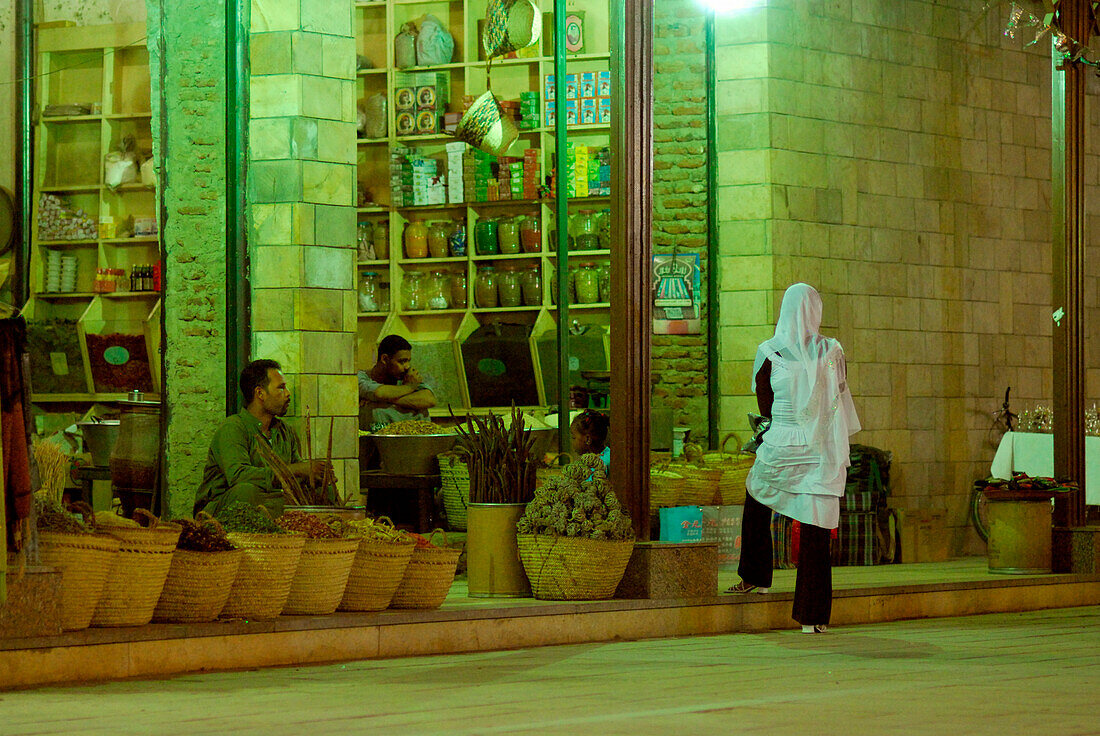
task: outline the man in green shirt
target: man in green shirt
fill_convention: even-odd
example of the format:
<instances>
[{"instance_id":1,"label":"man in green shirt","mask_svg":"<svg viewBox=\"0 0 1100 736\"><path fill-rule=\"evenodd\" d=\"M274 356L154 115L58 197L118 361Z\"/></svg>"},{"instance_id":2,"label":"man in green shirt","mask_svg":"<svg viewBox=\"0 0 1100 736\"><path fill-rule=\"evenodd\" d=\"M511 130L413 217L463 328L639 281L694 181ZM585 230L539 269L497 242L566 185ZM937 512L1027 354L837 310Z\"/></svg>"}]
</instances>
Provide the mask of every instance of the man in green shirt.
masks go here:
<instances>
[{"instance_id":1,"label":"man in green shirt","mask_svg":"<svg viewBox=\"0 0 1100 736\"><path fill-rule=\"evenodd\" d=\"M259 442L267 442L276 455L289 465L296 476L310 477L310 463L302 459L299 439L295 432L279 418L287 414L291 396L279 364L272 360L255 360L243 369L239 384L247 406L238 413L227 417L216 431L212 440L195 511L204 510L215 516L231 504L240 501L264 506L275 516L282 513L284 505L283 493L277 488L275 474L263 460L258 448ZM321 460L313 460L313 477L321 477L329 463Z\"/></svg>"}]
</instances>

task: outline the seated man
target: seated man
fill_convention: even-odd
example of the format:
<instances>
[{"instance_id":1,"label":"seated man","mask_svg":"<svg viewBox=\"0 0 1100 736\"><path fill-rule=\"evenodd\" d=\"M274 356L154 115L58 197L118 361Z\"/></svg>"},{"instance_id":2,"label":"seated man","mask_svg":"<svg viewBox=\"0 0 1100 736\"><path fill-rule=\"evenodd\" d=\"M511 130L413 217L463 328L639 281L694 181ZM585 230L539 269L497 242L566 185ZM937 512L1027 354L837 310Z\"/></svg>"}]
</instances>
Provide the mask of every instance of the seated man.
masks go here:
<instances>
[{"instance_id":1,"label":"seated man","mask_svg":"<svg viewBox=\"0 0 1100 736\"><path fill-rule=\"evenodd\" d=\"M258 444L265 441L278 457L288 464L297 477L310 477L310 463L302 460L299 439L295 432L280 419L288 413L290 394L279 364L272 360L255 360L242 369L239 384L247 406L238 413L227 417L217 429L211 443L202 483L194 511L204 510L215 516L231 504L239 501L265 506L274 517L282 513L284 505L283 493L277 488L274 471L263 461ZM329 465L327 461L313 460L312 477L321 477Z\"/></svg>"},{"instance_id":2,"label":"seated man","mask_svg":"<svg viewBox=\"0 0 1100 736\"><path fill-rule=\"evenodd\" d=\"M368 371L358 371L360 406L360 425L362 429L373 431L387 424L408 419L428 419L428 409L436 405L435 395L428 382L417 369L411 366L411 343L397 335L389 335L379 343L376 365Z\"/></svg>"}]
</instances>

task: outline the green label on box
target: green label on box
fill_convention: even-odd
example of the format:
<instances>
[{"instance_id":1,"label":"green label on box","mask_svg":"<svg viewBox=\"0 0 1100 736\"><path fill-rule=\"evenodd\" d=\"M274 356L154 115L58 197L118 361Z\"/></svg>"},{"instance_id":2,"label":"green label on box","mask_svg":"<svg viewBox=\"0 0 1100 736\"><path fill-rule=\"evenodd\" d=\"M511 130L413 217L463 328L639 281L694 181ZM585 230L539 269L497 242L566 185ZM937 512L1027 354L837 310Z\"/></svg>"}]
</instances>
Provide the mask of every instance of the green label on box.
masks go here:
<instances>
[{"instance_id":1,"label":"green label on box","mask_svg":"<svg viewBox=\"0 0 1100 736\"><path fill-rule=\"evenodd\" d=\"M110 365L120 366L126 364L130 359L130 353L126 348L119 346L113 346L104 350L103 358Z\"/></svg>"}]
</instances>

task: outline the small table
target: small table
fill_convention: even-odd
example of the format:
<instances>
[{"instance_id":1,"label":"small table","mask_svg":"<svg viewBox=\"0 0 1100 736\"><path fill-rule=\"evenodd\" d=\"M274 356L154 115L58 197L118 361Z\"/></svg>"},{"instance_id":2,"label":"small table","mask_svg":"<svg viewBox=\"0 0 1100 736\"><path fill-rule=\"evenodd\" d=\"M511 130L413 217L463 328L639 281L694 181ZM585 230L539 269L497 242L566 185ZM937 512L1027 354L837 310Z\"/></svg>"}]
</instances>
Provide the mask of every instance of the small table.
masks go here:
<instances>
[{"instance_id":1,"label":"small table","mask_svg":"<svg viewBox=\"0 0 1100 736\"><path fill-rule=\"evenodd\" d=\"M105 466L81 466L76 471L76 476L81 484L81 500L90 505L92 502L92 491L93 481L111 481L111 472L109 467Z\"/></svg>"},{"instance_id":2,"label":"small table","mask_svg":"<svg viewBox=\"0 0 1100 736\"><path fill-rule=\"evenodd\" d=\"M991 466L991 476L1010 480L1013 471L1021 471L1033 476L1049 477L1053 475L1053 434L1009 432L1002 437ZM1086 462L1085 476L1086 504L1093 505L1100 504L1100 437L1087 436L1085 440Z\"/></svg>"},{"instance_id":3,"label":"small table","mask_svg":"<svg viewBox=\"0 0 1100 736\"><path fill-rule=\"evenodd\" d=\"M361 472L360 489L407 490L415 491L417 495L417 509L418 513L417 528L418 533L428 533L432 531L432 516L433 504L432 491L440 486L440 474L422 475L406 475L389 473L379 470L367 470Z\"/></svg>"}]
</instances>

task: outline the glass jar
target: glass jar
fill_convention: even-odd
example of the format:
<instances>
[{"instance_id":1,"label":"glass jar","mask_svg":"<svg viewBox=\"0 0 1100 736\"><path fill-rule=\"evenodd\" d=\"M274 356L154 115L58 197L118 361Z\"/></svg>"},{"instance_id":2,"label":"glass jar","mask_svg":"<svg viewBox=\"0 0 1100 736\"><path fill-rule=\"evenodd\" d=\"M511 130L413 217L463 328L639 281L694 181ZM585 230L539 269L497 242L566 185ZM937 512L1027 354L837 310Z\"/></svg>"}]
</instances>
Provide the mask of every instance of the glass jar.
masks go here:
<instances>
[{"instance_id":1,"label":"glass jar","mask_svg":"<svg viewBox=\"0 0 1100 736\"><path fill-rule=\"evenodd\" d=\"M498 305L498 293L495 269L491 266L485 266L478 269L475 285L475 299L476 303L479 308L496 308Z\"/></svg>"},{"instance_id":2,"label":"glass jar","mask_svg":"<svg viewBox=\"0 0 1100 736\"><path fill-rule=\"evenodd\" d=\"M427 236L427 228L423 223L416 221L407 223L404 235L405 254L406 258L413 259L426 258L428 253Z\"/></svg>"},{"instance_id":3,"label":"glass jar","mask_svg":"<svg viewBox=\"0 0 1100 736\"><path fill-rule=\"evenodd\" d=\"M360 262L375 260L375 250L373 242L373 226L371 222L367 221L358 222L357 229L357 257Z\"/></svg>"},{"instance_id":4,"label":"glass jar","mask_svg":"<svg viewBox=\"0 0 1100 736\"><path fill-rule=\"evenodd\" d=\"M538 264L533 264L524 271L521 276L521 285L524 306L541 306L543 297L540 267Z\"/></svg>"},{"instance_id":5,"label":"glass jar","mask_svg":"<svg viewBox=\"0 0 1100 736\"><path fill-rule=\"evenodd\" d=\"M476 223L474 231L475 239L475 250L478 255L499 255L498 224L494 218L485 218L480 220Z\"/></svg>"},{"instance_id":6,"label":"glass jar","mask_svg":"<svg viewBox=\"0 0 1100 736\"><path fill-rule=\"evenodd\" d=\"M358 289L359 312L376 312L380 310L378 302L378 273L371 271L363 271L361 274Z\"/></svg>"},{"instance_id":7,"label":"glass jar","mask_svg":"<svg viewBox=\"0 0 1100 736\"><path fill-rule=\"evenodd\" d=\"M391 287L389 281L379 280L376 292L376 295L379 311L384 312L390 311L391 299Z\"/></svg>"},{"instance_id":8,"label":"glass jar","mask_svg":"<svg viewBox=\"0 0 1100 736\"><path fill-rule=\"evenodd\" d=\"M427 308L433 310L442 309L446 309L450 307L450 294L449 281L446 275L440 271L435 271L430 274L427 283Z\"/></svg>"},{"instance_id":9,"label":"glass jar","mask_svg":"<svg viewBox=\"0 0 1100 736\"><path fill-rule=\"evenodd\" d=\"M523 251L527 253L540 253L542 248L541 227L541 223L538 216L526 216L520 224L520 238Z\"/></svg>"},{"instance_id":10,"label":"glass jar","mask_svg":"<svg viewBox=\"0 0 1100 736\"><path fill-rule=\"evenodd\" d=\"M438 221L430 224L428 231L428 250L431 258L444 258L448 257L449 249L449 230L448 223Z\"/></svg>"},{"instance_id":11,"label":"glass jar","mask_svg":"<svg viewBox=\"0 0 1100 736\"><path fill-rule=\"evenodd\" d=\"M611 245L611 219L610 210L606 209L600 211L596 218L596 223L598 238L598 245L600 249L610 249Z\"/></svg>"},{"instance_id":12,"label":"glass jar","mask_svg":"<svg viewBox=\"0 0 1100 736\"><path fill-rule=\"evenodd\" d=\"M465 309L468 305L467 276L464 270L451 274L450 279L451 301L452 308L461 309Z\"/></svg>"},{"instance_id":13,"label":"glass jar","mask_svg":"<svg viewBox=\"0 0 1100 736\"><path fill-rule=\"evenodd\" d=\"M459 221L454 223L452 228L448 236L448 242L451 255L455 257L462 257L466 255L467 251L467 236L465 223Z\"/></svg>"},{"instance_id":14,"label":"glass jar","mask_svg":"<svg viewBox=\"0 0 1100 736\"><path fill-rule=\"evenodd\" d=\"M426 298L425 297L424 274L417 271L410 271L404 274L402 285L402 306L405 311L420 311L425 309Z\"/></svg>"},{"instance_id":15,"label":"glass jar","mask_svg":"<svg viewBox=\"0 0 1100 736\"><path fill-rule=\"evenodd\" d=\"M573 278L576 294L576 301L580 304L590 304L599 302L599 275L594 263L582 263L575 272Z\"/></svg>"},{"instance_id":16,"label":"glass jar","mask_svg":"<svg viewBox=\"0 0 1100 736\"><path fill-rule=\"evenodd\" d=\"M598 283L599 301L605 303L610 303L611 286L610 277L611 276L610 265L605 263L597 267L598 275Z\"/></svg>"},{"instance_id":17,"label":"glass jar","mask_svg":"<svg viewBox=\"0 0 1100 736\"><path fill-rule=\"evenodd\" d=\"M553 252L557 252L557 228L549 230L548 248ZM566 242L566 249L571 251L575 249L575 244L574 237L569 232L567 227Z\"/></svg>"},{"instance_id":18,"label":"glass jar","mask_svg":"<svg viewBox=\"0 0 1100 736\"><path fill-rule=\"evenodd\" d=\"M388 221L382 221L375 224L373 228L372 241L374 248L374 256L376 260L388 260L389 256L389 228Z\"/></svg>"},{"instance_id":19,"label":"glass jar","mask_svg":"<svg viewBox=\"0 0 1100 736\"><path fill-rule=\"evenodd\" d=\"M499 307L514 308L521 306L522 302L522 289L519 275L513 266L504 266L497 276L497 286L499 303Z\"/></svg>"},{"instance_id":20,"label":"glass jar","mask_svg":"<svg viewBox=\"0 0 1100 736\"><path fill-rule=\"evenodd\" d=\"M596 250L599 246L595 219L592 210L582 210L572 217L570 224L570 230L576 250Z\"/></svg>"},{"instance_id":21,"label":"glass jar","mask_svg":"<svg viewBox=\"0 0 1100 736\"><path fill-rule=\"evenodd\" d=\"M498 222L498 240L499 252L502 254L516 254L520 253L519 226L515 219L511 217L502 217Z\"/></svg>"}]
</instances>

